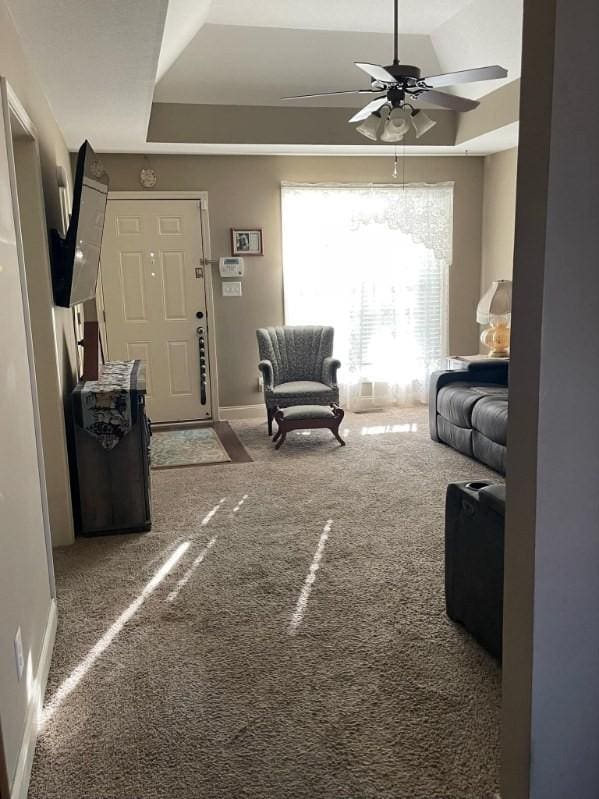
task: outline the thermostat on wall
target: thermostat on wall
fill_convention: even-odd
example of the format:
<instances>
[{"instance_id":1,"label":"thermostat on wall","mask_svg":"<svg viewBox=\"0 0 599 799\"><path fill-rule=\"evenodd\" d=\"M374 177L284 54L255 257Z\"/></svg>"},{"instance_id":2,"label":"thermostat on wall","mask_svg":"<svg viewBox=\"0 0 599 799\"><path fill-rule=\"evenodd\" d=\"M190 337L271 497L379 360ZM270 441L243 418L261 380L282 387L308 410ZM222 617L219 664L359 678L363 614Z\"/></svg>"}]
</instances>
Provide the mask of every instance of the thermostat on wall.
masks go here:
<instances>
[{"instance_id":1,"label":"thermostat on wall","mask_svg":"<svg viewBox=\"0 0 599 799\"><path fill-rule=\"evenodd\" d=\"M242 257L221 257L219 260L219 270L221 278L225 278L242 277L244 274L244 261Z\"/></svg>"}]
</instances>

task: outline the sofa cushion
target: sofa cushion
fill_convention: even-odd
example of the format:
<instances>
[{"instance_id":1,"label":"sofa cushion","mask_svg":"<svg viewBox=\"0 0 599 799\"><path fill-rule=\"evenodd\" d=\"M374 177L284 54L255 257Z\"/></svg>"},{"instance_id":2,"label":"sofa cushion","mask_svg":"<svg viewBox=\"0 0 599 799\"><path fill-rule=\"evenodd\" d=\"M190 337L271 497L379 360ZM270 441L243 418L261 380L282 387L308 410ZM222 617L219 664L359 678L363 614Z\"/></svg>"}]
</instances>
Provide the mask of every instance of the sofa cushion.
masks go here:
<instances>
[{"instance_id":1,"label":"sofa cushion","mask_svg":"<svg viewBox=\"0 0 599 799\"><path fill-rule=\"evenodd\" d=\"M439 390L437 397L437 409L439 414L453 424L463 428L472 428L472 410L482 398L491 396L507 398L507 387L494 384L471 384L463 383L450 383Z\"/></svg>"},{"instance_id":2,"label":"sofa cushion","mask_svg":"<svg viewBox=\"0 0 599 799\"><path fill-rule=\"evenodd\" d=\"M497 443L491 440L476 430L472 430L472 453L475 458L501 474L505 474L505 464L507 448L503 445Z\"/></svg>"},{"instance_id":3,"label":"sofa cushion","mask_svg":"<svg viewBox=\"0 0 599 799\"><path fill-rule=\"evenodd\" d=\"M322 395L327 396L335 391L329 386L323 383L315 381L309 381L295 381L285 382L275 386L271 394L278 398L298 398ZM310 404L306 401L304 404Z\"/></svg>"},{"instance_id":4,"label":"sofa cushion","mask_svg":"<svg viewBox=\"0 0 599 799\"><path fill-rule=\"evenodd\" d=\"M467 455L472 456L472 430L457 426L453 424L441 416L439 416L437 422L438 435L440 440L462 453Z\"/></svg>"},{"instance_id":5,"label":"sofa cushion","mask_svg":"<svg viewBox=\"0 0 599 799\"><path fill-rule=\"evenodd\" d=\"M287 420L304 420L324 418L329 418L334 416L333 412L330 406L320 405L298 405L282 409L283 418Z\"/></svg>"},{"instance_id":6,"label":"sofa cushion","mask_svg":"<svg viewBox=\"0 0 599 799\"><path fill-rule=\"evenodd\" d=\"M507 442L508 410L508 406L507 397L485 396L476 403L472 412L472 427L494 442L505 446Z\"/></svg>"}]
</instances>

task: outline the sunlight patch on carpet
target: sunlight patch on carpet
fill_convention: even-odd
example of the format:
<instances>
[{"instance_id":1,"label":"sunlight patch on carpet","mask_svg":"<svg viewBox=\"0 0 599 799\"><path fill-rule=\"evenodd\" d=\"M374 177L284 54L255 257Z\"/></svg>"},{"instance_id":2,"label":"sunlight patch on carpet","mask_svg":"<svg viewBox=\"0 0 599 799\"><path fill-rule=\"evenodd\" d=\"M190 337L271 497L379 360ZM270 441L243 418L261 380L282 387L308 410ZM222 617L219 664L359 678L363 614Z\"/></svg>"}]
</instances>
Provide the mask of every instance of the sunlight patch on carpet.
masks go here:
<instances>
[{"instance_id":1,"label":"sunlight patch on carpet","mask_svg":"<svg viewBox=\"0 0 599 799\"><path fill-rule=\"evenodd\" d=\"M190 541L185 541L175 551L149 581L138 596L116 620L86 656L63 682L44 708L40 726L41 730L51 718L62 703L76 688L98 659L120 633L127 623L137 612L147 599L175 566L190 546Z\"/></svg>"},{"instance_id":2,"label":"sunlight patch on carpet","mask_svg":"<svg viewBox=\"0 0 599 799\"><path fill-rule=\"evenodd\" d=\"M182 590L187 584L194 573L204 560L216 543L219 534L217 532L207 543L198 555L193 561L191 565L177 583L175 587L166 598L169 603L174 601ZM209 511L201 522L201 526L206 526L218 511L226 500L223 498ZM248 498L248 494L244 494L232 510L232 514L237 513Z\"/></svg>"},{"instance_id":3,"label":"sunlight patch on carpet","mask_svg":"<svg viewBox=\"0 0 599 799\"><path fill-rule=\"evenodd\" d=\"M303 620L309 599L316 577L332 525L332 519L328 519L321 534L314 556L301 592L294 612L288 630L290 634L294 634Z\"/></svg>"},{"instance_id":4,"label":"sunlight patch on carpet","mask_svg":"<svg viewBox=\"0 0 599 799\"><path fill-rule=\"evenodd\" d=\"M361 430L361 435L379 435L389 433L395 433L418 432L418 425L415 423L409 423L405 424L378 425L370 426L364 426Z\"/></svg>"}]
</instances>

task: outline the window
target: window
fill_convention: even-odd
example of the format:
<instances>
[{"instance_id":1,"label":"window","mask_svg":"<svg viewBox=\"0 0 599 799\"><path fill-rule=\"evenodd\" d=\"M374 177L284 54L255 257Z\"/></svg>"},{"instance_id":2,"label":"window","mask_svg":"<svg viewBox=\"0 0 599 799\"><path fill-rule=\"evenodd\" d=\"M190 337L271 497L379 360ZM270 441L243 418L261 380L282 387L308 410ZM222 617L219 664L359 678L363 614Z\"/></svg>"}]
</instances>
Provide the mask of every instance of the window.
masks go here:
<instances>
[{"instance_id":1,"label":"window","mask_svg":"<svg viewBox=\"0 0 599 799\"><path fill-rule=\"evenodd\" d=\"M335 327L335 354L343 363L339 374L343 403L354 410L391 404L411 404L425 400L429 374L441 366L446 352L447 326L447 284L452 248L452 184L391 186L312 186L283 184L282 193L283 262L286 324L329 324Z\"/></svg>"}]
</instances>

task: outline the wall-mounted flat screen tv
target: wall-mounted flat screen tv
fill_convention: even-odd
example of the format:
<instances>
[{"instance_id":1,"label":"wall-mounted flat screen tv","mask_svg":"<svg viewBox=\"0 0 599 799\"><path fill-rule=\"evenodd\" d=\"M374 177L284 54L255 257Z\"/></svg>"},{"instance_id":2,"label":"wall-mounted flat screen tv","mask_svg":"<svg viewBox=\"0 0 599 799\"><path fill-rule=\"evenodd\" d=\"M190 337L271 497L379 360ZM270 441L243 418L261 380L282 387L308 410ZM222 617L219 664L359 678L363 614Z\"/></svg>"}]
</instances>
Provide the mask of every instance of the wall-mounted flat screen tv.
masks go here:
<instances>
[{"instance_id":1,"label":"wall-mounted flat screen tv","mask_svg":"<svg viewBox=\"0 0 599 799\"><path fill-rule=\"evenodd\" d=\"M73 204L69 227L66 235L63 239L56 230L52 230L50 242L54 299L56 304L63 307L69 307L95 297L99 266L102 236L109 183L108 177L100 160L86 140L79 150L75 175Z\"/></svg>"}]
</instances>

